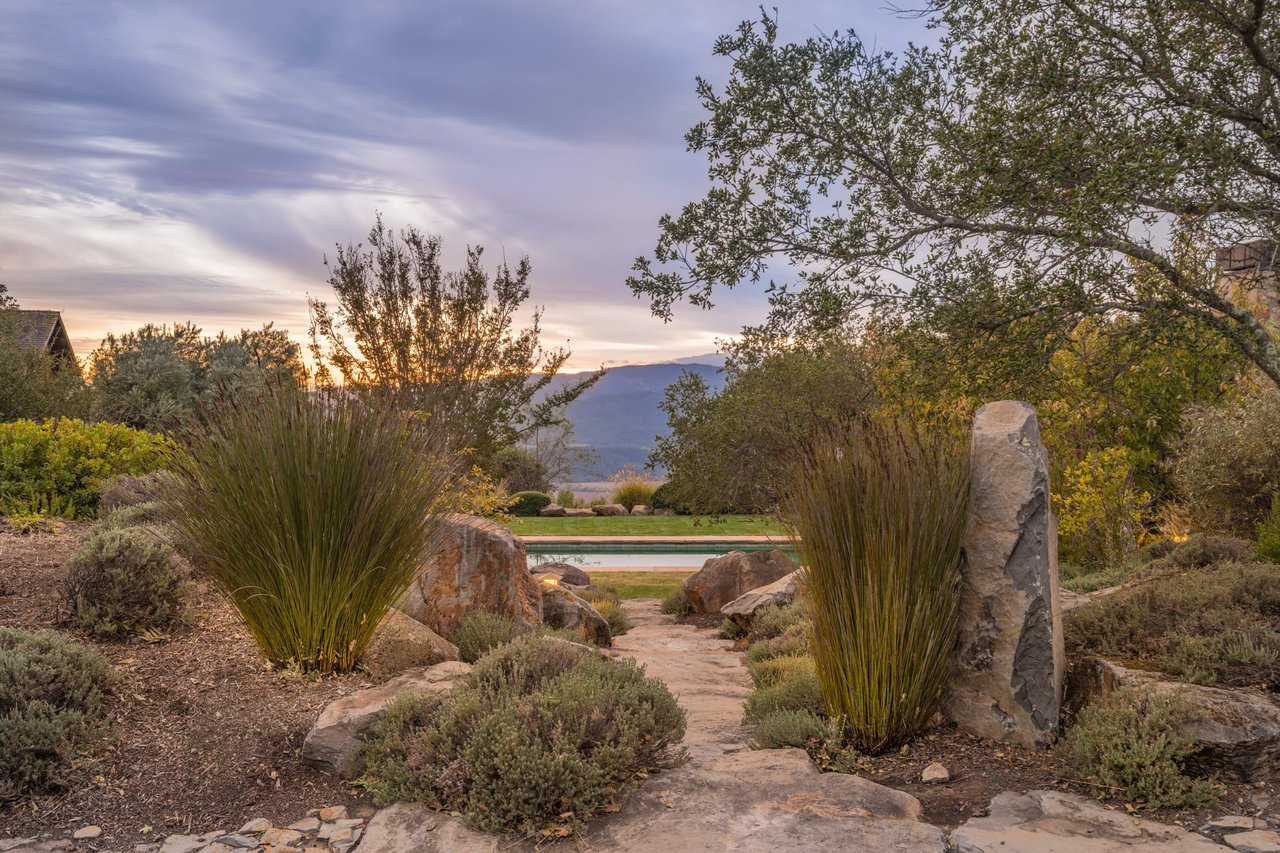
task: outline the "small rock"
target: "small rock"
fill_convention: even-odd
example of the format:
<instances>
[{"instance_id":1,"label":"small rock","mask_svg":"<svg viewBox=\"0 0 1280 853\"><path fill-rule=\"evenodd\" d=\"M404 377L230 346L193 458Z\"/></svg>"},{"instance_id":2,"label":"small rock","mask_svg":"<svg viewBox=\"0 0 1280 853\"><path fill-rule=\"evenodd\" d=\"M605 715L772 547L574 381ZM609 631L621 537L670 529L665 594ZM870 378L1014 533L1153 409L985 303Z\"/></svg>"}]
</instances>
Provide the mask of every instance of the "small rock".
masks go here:
<instances>
[{"instance_id":1,"label":"small rock","mask_svg":"<svg viewBox=\"0 0 1280 853\"><path fill-rule=\"evenodd\" d=\"M1225 843L1240 853L1280 853L1280 834L1270 830L1255 830L1247 832L1230 834L1224 837Z\"/></svg>"},{"instance_id":2,"label":"small rock","mask_svg":"<svg viewBox=\"0 0 1280 853\"><path fill-rule=\"evenodd\" d=\"M166 838L161 844L160 853L195 853L208 843L203 836L187 835L173 835Z\"/></svg>"},{"instance_id":3,"label":"small rock","mask_svg":"<svg viewBox=\"0 0 1280 853\"><path fill-rule=\"evenodd\" d=\"M303 837L302 833L289 829L271 829L262 835L261 843L265 846L278 846L282 847L291 845L301 840Z\"/></svg>"},{"instance_id":4,"label":"small rock","mask_svg":"<svg viewBox=\"0 0 1280 853\"><path fill-rule=\"evenodd\" d=\"M345 842L354 840L359 830L347 827L349 828L335 828L331 833L328 840L331 846Z\"/></svg>"},{"instance_id":5,"label":"small rock","mask_svg":"<svg viewBox=\"0 0 1280 853\"><path fill-rule=\"evenodd\" d=\"M217 839L218 842L232 848L241 849L253 849L259 846L258 839L246 834L240 833L223 836Z\"/></svg>"},{"instance_id":6,"label":"small rock","mask_svg":"<svg viewBox=\"0 0 1280 853\"><path fill-rule=\"evenodd\" d=\"M318 817L309 817L289 825L288 829L303 833L314 833L319 830L322 820Z\"/></svg>"},{"instance_id":7,"label":"small rock","mask_svg":"<svg viewBox=\"0 0 1280 853\"><path fill-rule=\"evenodd\" d=\"M1266 828L1258 825L1254 817L1239 815L1230 815L1214 819L1201 826L1199 830L1202 834L1210 835L1215 833L1248 831L1257 828Z\"/></svg>"},{"instance_id":8,"label":"small rock","mask_svg":"<svg viewBox=\"0 0 1280 853\"><path fill-rule=\"evenodd\" d=\"M220 841L216 841L200 849L200 853L235 853L244 848L237 848L224 844Z\"/></svg>"},{"instance_id":9,"label":"small rock","mask_svg":"<svg viewBox=\"0 0 1280 853\"><path fill-rule=\"evenodd\" d=\"M76 830L71 837L76 840L86 840L95 839L102 835L102 829L96 825L88 825Z\"/></svg>"},{"instance_id":10,"label":"small rock","mask_svg":"<svg viewBox=\"0 0 1280 853\"><path fill-rule=\"evenodd\" d=\"M348 818L348 812L346 806L340 805L323 808L319 811L318 817L323 821L330 822Z\"/></svg>"},{"instance_id":11,"label":"small rock","mask_svg":"<svg viewBox=\"0 0 1280 853\"><path fill-rule=\"evenodd\" d=\"M272 822L263 818L257 818L249 821L239 829L239 833L260 834L272 829Z\"/></svg>"},{"instance_id":12,"label":"small rock","mask_svg":"<svg viewBox=\"0 0 1280 853\"><path fill-rule=\"evenodd\" d=\"M921 782L928 784L937 783L943 783L949 781L951 777L947 768L939 762L933 762L924 768L921 774Z\"/></svg>"}]
</instances>

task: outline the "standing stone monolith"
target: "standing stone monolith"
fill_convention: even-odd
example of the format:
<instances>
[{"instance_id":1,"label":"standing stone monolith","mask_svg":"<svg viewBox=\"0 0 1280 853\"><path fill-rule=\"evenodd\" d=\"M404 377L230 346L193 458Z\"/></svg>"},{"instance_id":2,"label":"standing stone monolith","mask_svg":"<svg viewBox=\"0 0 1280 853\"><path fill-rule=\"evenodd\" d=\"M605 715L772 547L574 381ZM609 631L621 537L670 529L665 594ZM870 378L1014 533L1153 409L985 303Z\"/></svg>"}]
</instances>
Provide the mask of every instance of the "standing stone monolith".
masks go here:
<instances>
[{"instance_id":1,"label":"standing stone monolith","mask_svg":"<svg viewBox=\"0 0 1280 853\"><path fill-rule=\"evenodd\" d=\"M970 514L965 537L957 664L946 712L961 728L981 737L1033 747L1051 745L1057 737L1065 666L1058 582L1056 522L1051 511L1047 455L1041 442L1035 410L1024 402L1002 401L984 405L975 416L971 449L972 483Z\"/></svg>"}]
</instances>

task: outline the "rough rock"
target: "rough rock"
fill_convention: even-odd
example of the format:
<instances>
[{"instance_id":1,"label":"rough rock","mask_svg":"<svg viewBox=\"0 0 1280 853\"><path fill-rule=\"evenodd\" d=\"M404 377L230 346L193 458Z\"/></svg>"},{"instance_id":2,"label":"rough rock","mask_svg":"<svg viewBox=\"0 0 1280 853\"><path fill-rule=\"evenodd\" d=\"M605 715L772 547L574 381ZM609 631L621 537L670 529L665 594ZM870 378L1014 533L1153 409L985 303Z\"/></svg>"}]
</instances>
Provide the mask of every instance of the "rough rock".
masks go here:
<instances>
[{"instance_id":1,"label":"rough rock","mask_svg":"<svg viewBox=\"0 0 1280 853\"><path fill-rule=\"evenodd\" d=\"M957 664L946 714L963 729L980 737L1032 747L1052 744L1058 730L1065 662L1058 583L1056 522L1051 511L1047 455L1041 442L1034 408L1024 403L1004 400L983 406L975 416L971 452L972 481L970 514L965 536Z\"/></svg>"},{"instance_id":2,"label":"rough rock","mask_svg":"<svg viewBox=\"0 0 1280 853\"><path fill-rule=\"evenodd\" d=\"M700 570L686 579L682 585L692 611L696 613L717 613L727 604L748 592L772 583L799 569L797 564L779 550L764 552L751 552L735 551L706 561Z\"/></svg>"},{"instance_id":3,"label":"rough rock","mask_svg":"<svg viewBox=\"0 0 1280 853\"><path fill-rule=\"evenodd\" d=\"M1271 779L1280 773L1280 704L1266 695L1246 690L1235 690L1166 680L1161 673L1133 669L1097 657L1085 659L1073 667L1068 689L1068 707L1074 711L1097 697L1118 688L1145 685L1159 692L1177 692L1202 711L1202 718L1187 725L1182 733L1197 742L1197 749L1188 759L1188 766L1200 774L1216 774L1239 781L1254 782Z\"/></svg>"},{"instance_id":4,"label":"rough rock","mask_svg":"<svg viewBox=\"0 0 1280 853\"><path fill-rule=\"evenodd\" d=\"M949 781L951 777L949 771L945 766L938 762L932 762L923 769L920 779L922 783L931 784L944 783Z\"/></svg>"},{"instance_id":5,"label":"rough rock","mask_svg":"<svg viewBox=\"0 0 1280 853\"><path fill-rule=\"evenodd\" d=\"M591 508L593 513L598 516L627 516L629 513L625 506L618 504L600 504Z\"/></svg>"},{"instance_id":6,"label":"rough rock","mask_svg":"<svg viewBox=\"0 0 1280 853\"><path fill-rule=\"evenodd\" d=\"M804 575L803 569L790 573L767 585L748 591L721 607L720 612L741 626L747 626L755 612L765 606L785 606L791 603L803 583Z\"/></svg>"},{"instance_id":7,"label":"rough rock","mask_svg":"<svg viewBox=\"0 0 1280 853\"><path fill-rule=\"evenodd\" d=\"M550 574L557 578L562 584L585 587L591 585L591 580L587 572L576 566L563 562L549 562L535 565L531 570L537 580L538 575Z\"/></svg>"},{"instance_id":8,"label":"rough rock","mask_svg":"<svg viewBox=\"0 0 1280 853\"><path fill-rule=\"evenodd\" d=\"M584 600L565 587L557 586L543 586L543 612L544 624L552 628L564 628L577 629L581 632L584 639L599 647L608 647L612 645L612 637L608 622L590 603Z\"/></svg>"},{"instance_id":9,"label":"rough rock","mask_svg":"<svg viewBox=\"0 0 1280 853\"><path fill-rule=\"evenodd\" d=\"M1280 853L1280 834L1269 830L1255 830L1246 832L1230 834L1224 837L1224 842L1239 853Z\"/></svg>"},{"instance_id":10,"label":"rough rock","mask_svg":"<svg viewBox=\"0 0 1280 853\"><path fill-rule=\"evenodd\" d=\"M451 636L468 613L479 611L501 614L530 626L541 624L541 597L536 583L529 574L524 542L507 528L487 519L457 514L448 517L439 543L426 560L399 607L408 615L446 637Z\"/></svg>"},{"instance_id":11,"label":"rough rock","mask_svg":"<svg viewBox=\"0 0 1280 853\"><path fill-rule=\"evenodd\" d=\"M1176 827L1145 820L1106 808L1092 800L1056 791L1033 791L1025 794L1003 793L993 799L988 816L971 819L951 833L950 841L957 853L1121 853L1222 853L1222 848L1203 836Z\"/></svg>"},{"instance_id":12,"label":"rough rock","mask_svg":"<svg viewBox=\"0 0 1280 853\"><path fill-rule=\"evenodd\" d=\"M268 820L264 818L256 818L247 822L240 828L239 832L249 834L258 834L266 831L272 828L272 823Z\"/></svg>"},{"instance_id":13,"label":"rough rock","mask_svg":"<svg viewBox=\"0 0 1280 853\"><path fill-rule=\"evenodd\" d=\"M565 507L553 503L541 508L538 513L540 517L565 517L567 512Z\"/></svg>"},{"instance_id":14,"label":"rough rock","mask_svg":"<svg viewBox=\"0 0 1280 853\"><path fill-rule=\"evenodd\" d=\"M567 508L565 512L567 517L593 517L597 514L590 508Z\"/></svg>"},{"instance_id":15,"label":"rough rock","mask_svg":"<svg viewBox=\"0 0 1280 853\"><path fill-rule=\"evenodd\" d=\"M1206 835L1216 833L1220 835L1226 833L1237 833L1266 827L1265 822L1246 815L1230 815L1210 820L1199 828L1199 832Z\"/></svg>"},{"instance_id":16,"label":"rough rock","mask_svg":"<svg viewBox=\"0 0 1280 853\"><path fill-rule=\"evenodd\" d=\"M346 807L341 805L322 808L317 815L322 821L329 822L348 819L348 811Z\"/></svg>"},{"instance_id":17,"label":"rough rock","mask_svg":"<svg viewBox=\"0 0 1280 853\"><path fill-rule=\"evenodd\" d=\"M633 506L630 511L630 515L635 516L650 516L654 514L654 512L648 505L638 504Z\"/></svg>"},{"instance_id":18,"label":"rough rock","mask_svg":"<svg viewBox=\"0 0 1280 853\"><path fill-rule=\"evenodd\" d=\"M376 630L374 637L364 655L364 663L372 673L386 677L398 674L408 669L428 666L447 661L459 660L458 648L424 624L393 607L383 619Z\"/></svg>"},{"instance_id":19,"label":"rough rock","mask_svg":"<svg viewBox=\"0 0 1280 853\"><path fill-rule=\"evenodd\" d=\"M457 661L453 661L409 671L381 685L356 692L331 702L322 712L303 742L302 759L305 764L347 779L353 779L363 770L360 749L363 740L382 718L388 705L404 689L436 693L447 691L454 680L470 671L470 665Z\"/></svg>"},{"instance_id":20,"label":"rough rock","mask_svg":"<svg viewBox=\"0 0 1280 853\"><path fill-rule=\"evenodd\" d=\"M497 853L499 836L476 832L466 827L460 820L419 805L399 803L382 810L368 822L359 849L360 853L404 853L409 850L418 853Z\"/></svg>"},{"instance_id":21,"label":"rough rock","mask_svg":"<svg viewBox=\"0 0 1280 853\"><path fill-rule=\"evenodd\" d=\"M96 825L88 825L78 829L73 832L72 837L75 840L90 840L95 839L102 835L102 829Z\"/></svg>"}]
</instances>

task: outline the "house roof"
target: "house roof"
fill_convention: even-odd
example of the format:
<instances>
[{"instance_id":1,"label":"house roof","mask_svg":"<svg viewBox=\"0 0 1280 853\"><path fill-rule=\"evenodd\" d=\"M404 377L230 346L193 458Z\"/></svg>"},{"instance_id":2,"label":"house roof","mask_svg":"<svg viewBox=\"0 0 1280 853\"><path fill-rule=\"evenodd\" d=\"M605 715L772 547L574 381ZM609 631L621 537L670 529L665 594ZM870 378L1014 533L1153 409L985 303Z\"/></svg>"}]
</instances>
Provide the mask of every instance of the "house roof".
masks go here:
<instances>
[{"instance_id":1,"label":"house roof","mask_svg":"<svg viewBox=\"0 0 1280 853\"><path fill-rule=\"evenodd\" d=\"M47 352L66 356L74 360L75 357L68 334L59 312L44 310L28 310L18 309L18 340L21 345L35 349L42 349Z\"/></svg>"}]
</instances>

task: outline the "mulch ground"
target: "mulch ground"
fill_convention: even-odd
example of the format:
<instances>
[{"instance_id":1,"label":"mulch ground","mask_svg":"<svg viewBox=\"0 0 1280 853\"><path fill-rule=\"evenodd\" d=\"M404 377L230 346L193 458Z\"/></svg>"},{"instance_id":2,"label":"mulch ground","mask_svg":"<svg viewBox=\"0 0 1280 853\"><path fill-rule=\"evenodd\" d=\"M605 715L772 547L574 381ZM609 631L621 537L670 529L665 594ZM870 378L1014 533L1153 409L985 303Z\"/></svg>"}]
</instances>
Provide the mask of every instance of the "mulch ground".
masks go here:
<instances>
[{"instance_id":1,"label":"mulch ground","mask_svg":"<svg viewBox=\"0 0 1280 853\"><path fill-rule=\"evenodd\" d=\"M17 535L0 522L0 625L30 629L52 628L96 647L110 662L120 678L110 709L109 734L76 759L65 793L0 805L0 838L47 833L61 837L89 822L104 828L103 844L112 849L174 833L235 830L251 818L264 817L280 825L303 818L310 808L342 804L364 813L371 805L358 789L300 764L301 742L326 703L372 682L358 674L309 681L266 668L254 643L222 598L202 582L193 580L183 623L162 641L98 642L57 623L64 560L74 551L86 527L66 523L59 532Z\"/></svg>"}]
</instances>

